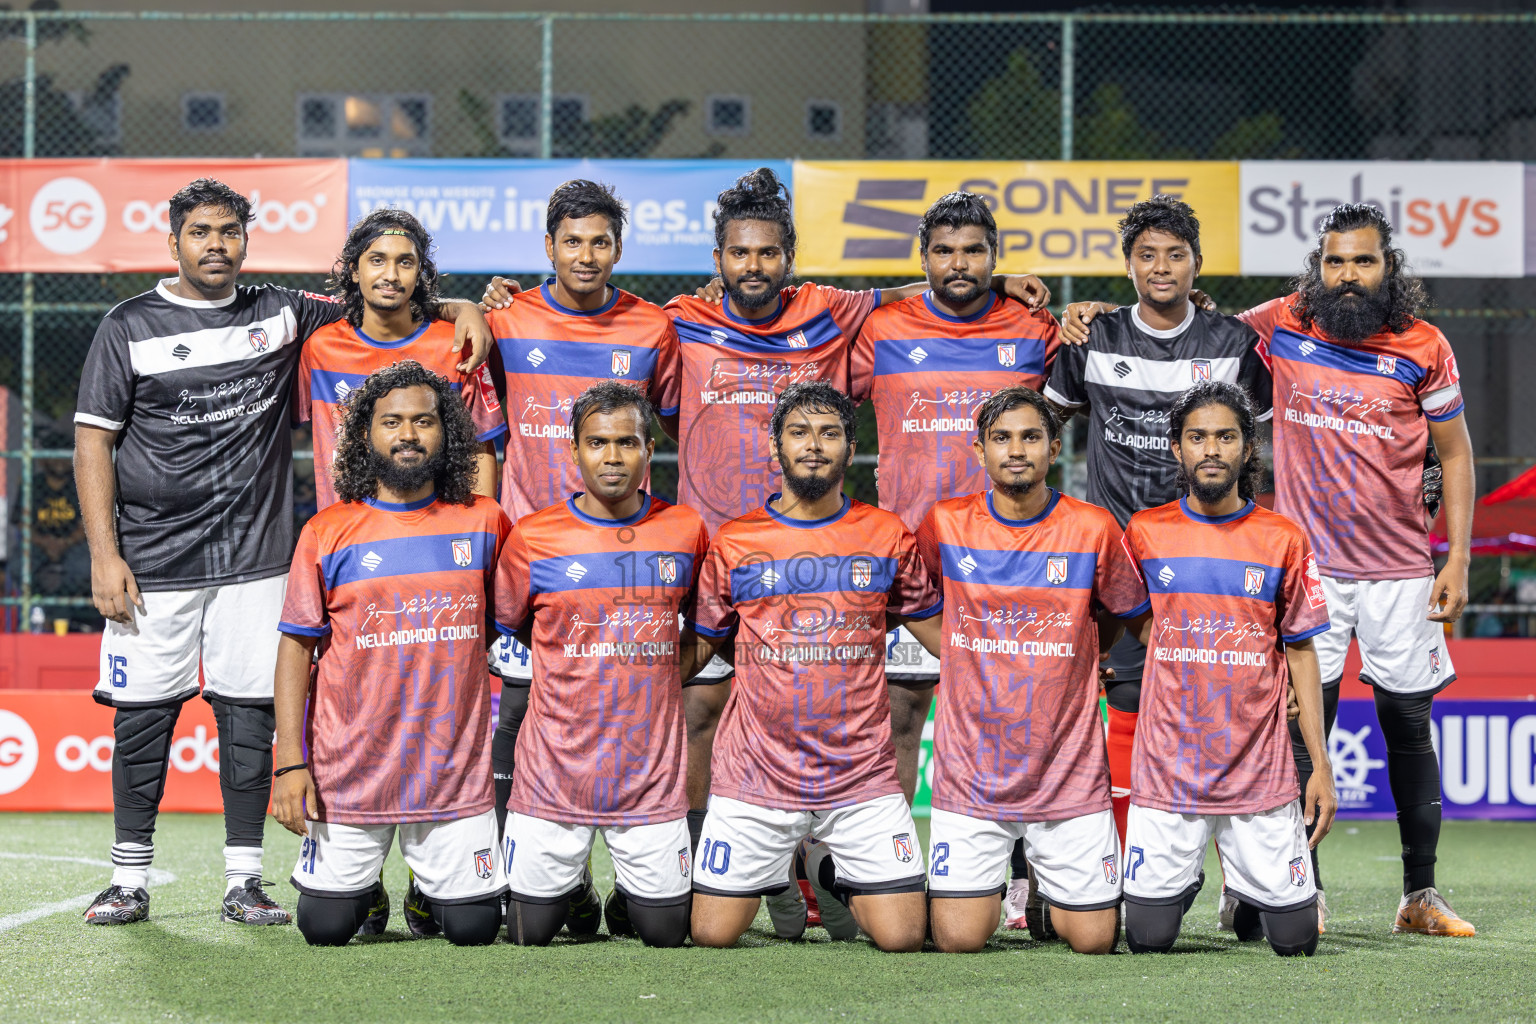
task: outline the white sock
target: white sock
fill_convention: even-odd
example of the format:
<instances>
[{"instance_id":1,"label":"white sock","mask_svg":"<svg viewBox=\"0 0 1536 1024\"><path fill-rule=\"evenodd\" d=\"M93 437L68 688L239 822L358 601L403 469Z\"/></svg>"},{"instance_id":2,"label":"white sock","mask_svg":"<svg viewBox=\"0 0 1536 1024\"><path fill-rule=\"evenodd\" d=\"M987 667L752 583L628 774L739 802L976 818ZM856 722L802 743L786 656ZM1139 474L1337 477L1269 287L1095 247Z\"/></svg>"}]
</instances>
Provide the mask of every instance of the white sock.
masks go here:
<instances>
[{"instance_id":1,"label":"white sock","mask_svg":"<svg viewBox=\"0 0 1536 1024\"><path fill-rule=\"evenodd\" d=\"M153 845L130 843L117 843L112 846L111 857L114 868L110 884L130 889L147 888L147 874L153 858Z\"/></svg>"},{"instance_id":2,"label":"white sock","mask_svg":"<svg viewBox=\"0 0 1536 1024\"><path fill-rule=\"evenodd\" d=\"M225 871L227 883L230 887L243 886L247 878L260 878L262 849L254 846L226 846L223 850L226 866Z\"/></svg>"}]
</instances>

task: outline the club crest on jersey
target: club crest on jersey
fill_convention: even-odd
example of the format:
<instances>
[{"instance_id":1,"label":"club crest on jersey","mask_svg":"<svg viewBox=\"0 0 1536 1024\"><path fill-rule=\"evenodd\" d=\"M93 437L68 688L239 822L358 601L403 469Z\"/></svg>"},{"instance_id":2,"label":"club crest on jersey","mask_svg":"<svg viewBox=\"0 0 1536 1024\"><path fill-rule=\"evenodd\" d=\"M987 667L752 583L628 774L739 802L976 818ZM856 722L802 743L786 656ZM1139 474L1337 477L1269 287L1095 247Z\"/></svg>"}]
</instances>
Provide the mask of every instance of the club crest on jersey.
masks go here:
<instances>
[{"instance_id":1,"label":"club crest on jersey","mask_svg":"<svg viewBox=\"0 0 1536 1024\"><path fill-rule=\"evenodd\" d=\"M910 863L914 857L914 845L910 833L893 834L893 842L894 852L897 860L903 863Z\"/></svg>"},{"instance_id":2,"label":"club crest on jersey","mask_svg":"<svg viewBox=\"0 0 1536 1024\"><path fill-rule=\"evenodd\" d=\"M452 553L455 564L465 568L472 563L472 547L470 538L452 540Z\"/></svg>"},{"instance_id":3,"label":"club crest on jersey","mask_svg":"<svg viewBox=\"0 0 1536 1024\"><path fill-rule=\"evenodd\" d=\"M1016 343L1000 343L996 345L997 351L997 358L1000 365L1007 367L1012 367L1016 361Z\"/></svg>"},{"instance_id":4,"label":"club crest on jersey","mask_svg":"<svg viewBox=\"0 0 1536 1024\"><path fill-rule=\"evenodd\" d=\"M248 329L248 336L250 344L253 350L257 352L261 352L266 351L269 346L269 341L267 333L265 329L260 327L252 327Z\"/></svg>"},{"instance_id":5,"label":"club crest on jersey","mask_svg":"<svg viewBox=\"0 0 1536 1024\"><path fill-rule=\"evenodd\" d=\"M857 558L850 561L851 580L854 586L860 588L867 588L872 583L872 562L868 559Z\"/></svg>"},{"instance_id":6,"label":"club crest on jersey","mask_svg":"<svg viewBox=\"0 0 1536 1024\"><path fill-rule=\"evenodd\" d=\"M1301 857L1293 858L1289 863L1291 884L1298 887L1304 886L1307 879L1305 859Z\"/></svg>"},{"instance_id":7,"label":"club crest on jersey","mask_svg":"<svg viewBox=\"0 0 1536 1024\"><path fill-rule=\"evenodd\" d=\"M1118 877L1114 855L1110 855L1102 858L1102 865L1105 878L1108 884L1113 885L1117 883Z\"/></svg>"},{"instance_id":8,"label":"club crest on jersey","mask_svg":"<svg viewBox=\"0 0 1536 1024\"><path fill-rule=\"evenodd\" d=\"M681 877L688 878L690 875L690 852L689 848L685 846L677 851L678 860Z\"/></svg>"},{"instance_id":9,"label":"club crest on jersey","mask_svg":"<svg viewBox=\"0 0 1536 1024\"><path fill-rule=\"evenodd\" d=\"M624 376L630 372L631 364L631 351L626 349L615 349L611 351L612 359L612 373L617 376Z\"/></svg>"},{"instance_id":10,"label":"club crest on jersey","mask_svg":"<svg viewBox=\"0 0 1536 1024\"><path fill-rule=\"evenodd\" d=\"M1244 587L1245 592L1251 595L1257 595L1262 591L1266 573L1265 568L1249 566L1245 568Z\"/></svg>"},{"instance_id":11,"label":"club crest on jersey","mask_svg":"<svg viewBox=\"0 0 1536 1024\"><path fill-rule=\"evenodd\" d=\"M489 879L493 872L492 850L488 848L474 852L474 866L477 877L484 879Z\"/></svg>"},{"instance_id":12,"label":"club crest on jersey","mask_svg":"<svg viewBox=\"0 0 1536 1024\"><path fill-rule=\"evenodd\" d=\"M1396 363L1396 358L1391 356L1382 355L1378 355L1377 362L1377 369L1379 373L1386 375L1391 375L1395 373Z\"/></svg>"},{"instance_id":13,"label":"club crest on jersey","mask_svg":"<svg viewBox=\"0 0 1536 1024\"><path fill-rule=\"evenodd\" d=\"M1438 674L1440 667L1440 659L1438 649L1431 649L1429 652L1429 663L1431 674Z\"/></svg>"},{"instance_id":14,"label":"club crest on jersey","mask_svg":"<svg viewBox=\"0 0 1536 1024\"><path fill-rule=\"evenodd\" d=\"M1067 556L1048 556L1047 561L1047 581L1055 586L1066 582L1068 574L1068 561Z\"/></svg>"},{"instance_id":15,"label":"club crest on jersey","mask_svg":"<svg viewBox=\"0 0 1536 1024\"><path fill-rule=\"evenodd\" d=\"M1193 359L1191 362L1191 378L1193 383L1199 383L1211 380L1211 363L1209 359Z\"/></svg>"},{"instance_id":16,"label":"club crest on jersey","mask_svg":"<svg viewBox=\"0 0 1536 1024\"><path fill-rule=\"evenodd\" d=\"M663 584L671 584L677 581L677 565L675 555L659 555L658 562L658 576Z\"/></svg>"},{"instance_id":17,"label":"club crest on jersey","mask_svg":"<svg viewBox=\"0 0 1536 1024\"><path fill-rule=\"evenodd\" d=\"M790 348L800 349L804 349L808 348L808 339L803 331L796 331L786 336L786 342Z\"/></svg>"}]
</instances>

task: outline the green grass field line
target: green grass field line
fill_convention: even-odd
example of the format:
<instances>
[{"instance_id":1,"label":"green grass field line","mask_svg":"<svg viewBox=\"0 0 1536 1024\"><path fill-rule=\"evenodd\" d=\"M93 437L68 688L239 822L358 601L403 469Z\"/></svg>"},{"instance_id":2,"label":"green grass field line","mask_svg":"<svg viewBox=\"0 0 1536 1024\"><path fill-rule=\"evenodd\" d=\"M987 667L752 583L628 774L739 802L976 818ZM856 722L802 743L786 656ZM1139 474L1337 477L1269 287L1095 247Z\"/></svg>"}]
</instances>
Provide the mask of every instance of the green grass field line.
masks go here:
<instances>
[{"instance_id":1,"label":"green grass field line","mask_svg":"<svg viewBox=\"0 0 1536 1024\"><path fill-rule=\"evenodd\" d=\"M400 1020L511 1022L662 1021L877 1021L1029 1024L1036 1021L1503 1021L1536 1021L1536 824L1447 822L1441 845L1440 880L1453 906L1480 928L1474 940L1389 935L1401 879L1395 823L1345 821L1325 843L1323 873L1334 915L1314 959L1281 960L1262 943L1241 945L1215 929L1217 879L1212 852L1207 888L1188 917L1174 955L1081 957L1056 944L1034 944L1020 933L999 932L987 950L974 956L884 955L864 942L833 943L817 928L803 944L772 939L764 913L738 949L653 951L632 940L559 941L548 949L456 949L440 939L409 940L398 911L405 884L403 861L392 853L385 875L397 908L388 934L339 949L310 950L295 928L246 928L220 923L222 822L216 816L163 815L157 837L156 867L176 879L154 889L150 922L125 928L90 928L80 922L83 896L105 885L112 830L108 815L0 815L0 861L0 920L71 900L79 906L0 930L0 1021L254 1021L363 1024ZM292 909L296 895L287 883L298 841L269 821L265 864L278 900ZM593 858L600 889L611 887L612 868L601 845Z\"/></svg>"}]
</instances>

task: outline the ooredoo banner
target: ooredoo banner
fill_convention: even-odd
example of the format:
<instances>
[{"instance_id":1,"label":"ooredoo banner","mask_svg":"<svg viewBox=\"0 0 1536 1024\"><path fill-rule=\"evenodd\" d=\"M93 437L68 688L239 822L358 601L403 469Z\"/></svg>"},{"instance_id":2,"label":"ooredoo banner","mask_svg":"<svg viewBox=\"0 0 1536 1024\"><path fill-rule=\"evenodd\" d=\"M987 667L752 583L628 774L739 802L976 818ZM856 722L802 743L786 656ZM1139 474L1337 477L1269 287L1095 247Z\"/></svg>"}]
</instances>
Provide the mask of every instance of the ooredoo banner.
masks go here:
<instances>
[{"instance_id":1,"label":"ooredoo banner","mask_svg":"<svg viewBox=\"0 0 1536 1024\"><path fill-rule=\"evenodd\" d=\"M112 809L111 765L114 746L113 709L95 703L89 691L33 691L0 689L0 811L104 811ZM199 698L184 703L173 737L168 776L162 811L217 812L223 807L218 782L219 756L216 727L209 704Z\"/></svg>"},{"instance_id":2,"label":"ooredoo banner","mask_svg":"<svg viewBox=\"0 0 1536 1024\"><path fill-rule=\"evenodd\" d=\"M1166 162L796 161L794 178L797 227L801 236L797 264L803 274L920 275L916 238L921 215L937 198L957 190L976 192L988 201L999 227L999 272L1117 276L1126 272L1116 224L1133 203L1161 192L1190 202L1200 218L1203 273L1210 275L1238 274L1237 201L1238 172L1236 162Z\"/></svg>"},{"instance_id":3,"label":"ooredoo banner","mask_svg":"<svg viewBox=\"0 0 1536 1024\"><path fill-rule=\"evenodd\" d=\"M254 202L246 270L276 272L311 272L328 270L345 237L347 166L346 160L159 160L146 159L46 160L0 160L0 272L26 271L72 273L175 270L167 245L169 197L190 181L202 177L218 178Z\"/></svg>"},{"instance_id":4,"label":"ooredoo banner","mask_svg":"<svg viewBox=\"0 0 1536 1024\"><path fill-rule=\"evenodd\" d=\"M1525 165L1502 162L1285 161L1243 161L1241 166L1241 274L1252 276L1297 274L1314 243L1320 219L1341 203L1369 203L1383 210L1394 227L1394 244L1405 250L1412 273L1432 277L1518 277L1526 274Z\"/></svg>"}]
</instances>

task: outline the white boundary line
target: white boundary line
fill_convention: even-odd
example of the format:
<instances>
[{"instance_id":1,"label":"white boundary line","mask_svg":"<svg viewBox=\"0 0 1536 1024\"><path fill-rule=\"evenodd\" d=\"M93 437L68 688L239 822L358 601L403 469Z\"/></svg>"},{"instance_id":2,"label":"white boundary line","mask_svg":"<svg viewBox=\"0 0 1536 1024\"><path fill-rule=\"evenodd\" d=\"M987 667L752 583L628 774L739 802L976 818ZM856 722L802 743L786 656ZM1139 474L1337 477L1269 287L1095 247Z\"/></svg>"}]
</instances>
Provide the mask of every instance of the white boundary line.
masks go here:
<instances>
[{"instance_id":1,"label":"white boundary line","mask_svg":"<svg viewBox=\"0 0 1536 1024\"><path fill-rule=\"evenodd\" d=\"M38 906L0 918L0 934L46 917L65 912L82 910L98 892L91 891L72 898ZM0 859L13 860L71 863L111 869L113 865L109 861L82 857L37 855L6 852L0 852ZM168 871L150 868L148 882L154 885L164 885L175 881L176 876Z\"/></svg>"}]
</instances>

